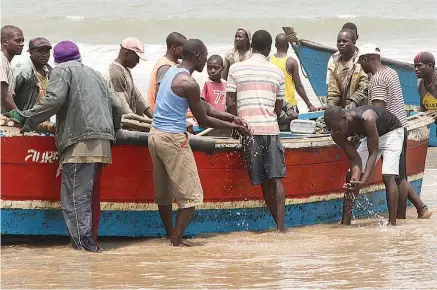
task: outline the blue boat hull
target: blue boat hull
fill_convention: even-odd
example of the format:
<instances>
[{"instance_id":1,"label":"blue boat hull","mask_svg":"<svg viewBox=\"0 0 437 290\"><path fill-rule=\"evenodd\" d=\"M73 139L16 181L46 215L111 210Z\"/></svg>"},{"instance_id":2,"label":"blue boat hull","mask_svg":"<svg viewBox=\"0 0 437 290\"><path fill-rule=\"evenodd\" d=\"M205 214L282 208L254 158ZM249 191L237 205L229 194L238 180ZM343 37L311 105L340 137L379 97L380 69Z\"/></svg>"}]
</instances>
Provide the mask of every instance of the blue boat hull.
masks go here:
<instances>
[{"instance_id":1,"label":"blue boat hull","mask_svg":"<svg viewBox=\"0 0 437 290\"><path fill-rule=\"evenodd\" d=\"M293 45L293 48L300 61L311 84L317 96L327 96L327 91L326 79L327 73L327 64L330 57L337 50L304 40L300 40L298 45ZM382 59L385 64L396 70L400 78L405 104L410 108L418 108L420 105L420 99L417 88L417 77L415 74L413 65L394 61L386 59ZM436 147L437 145L437 138L436 134L437 128L435 124L431 124L431 128L429 145Z\"/></svg>"},{"instance_id":2,"label":"blue boat hull","mask_svg":"<svg viewBox=\"0 0 437 290\"><path fill-rule=\"evenodd\" d=\"M266 207L256 207L252 208L230 209L217 208L213 209L203 209L196 211L195 215L186 232L187 235L197 235L202 233L264 230L270 228L274 229L274 222ZM60 209L12 209L2 208L1 213L1 234L22 235L67 235L66 229ZM103 210L101 215L99 236L122 236L153 237L165 235L157 210L134 211L130 210ZM341 198L336 198L315 202L291 204L286 205L286 223L287 227L307 225L321 223L337 222L341 217L342 206L343 202ZM355 208L355 217L365 217L374 216L378 213L387 211L385 191L383 188L372 192L360 195ZM410 182L416 191L420 193L422 182L422 178Z\"/></svg>"}]
</instances>

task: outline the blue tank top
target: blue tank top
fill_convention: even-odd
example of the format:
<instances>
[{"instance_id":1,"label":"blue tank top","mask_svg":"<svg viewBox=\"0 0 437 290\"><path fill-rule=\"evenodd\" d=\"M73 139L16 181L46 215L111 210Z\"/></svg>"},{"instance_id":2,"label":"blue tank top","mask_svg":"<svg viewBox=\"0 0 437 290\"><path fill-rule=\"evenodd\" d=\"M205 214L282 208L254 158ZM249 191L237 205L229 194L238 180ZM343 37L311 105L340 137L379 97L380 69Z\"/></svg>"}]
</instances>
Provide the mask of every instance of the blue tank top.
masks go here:
<instances>
[{"instance_id":1,"label":"blue tank top","mask_svg":"<svg viewBox=\"0 0 437 290\"><path fill-rule=\"evenodd\" d=\"M165 74L160 84L156 100L155 110L152 123L152 127L160 131L168 133L182 133L186 131L186 116L189 106L188 99L179 96L174 93L171 88L172 82L176 75L183 72L190 72L184 68L172 67Z\"/></svg>"}]
</instances>

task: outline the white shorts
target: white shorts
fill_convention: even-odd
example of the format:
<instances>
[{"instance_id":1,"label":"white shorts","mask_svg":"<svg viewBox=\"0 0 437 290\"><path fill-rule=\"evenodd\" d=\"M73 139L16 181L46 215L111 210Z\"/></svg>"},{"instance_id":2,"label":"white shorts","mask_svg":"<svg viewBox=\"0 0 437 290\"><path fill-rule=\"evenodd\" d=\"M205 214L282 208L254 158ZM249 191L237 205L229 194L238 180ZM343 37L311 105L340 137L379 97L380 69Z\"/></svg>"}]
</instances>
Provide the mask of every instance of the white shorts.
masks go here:
<instances>
[{"instance_id":1,"label":"white shorts","mask_svg":"<svg viewBox=\"0 0 437 290\"><path fill-rule=\"evenodd\" d=\"M400 156L402 152L404 137L404 128L399 128L394 130L387 133L379 138L379 149L377 161L383 155L382 174L385 175L399 175L399 168ZM361 143L358 148L357 151L361 158L362 162L362 171L364 172L365 168L369 155L367 144L367 137L362 139Z\"/></svg>"}]
</instances>

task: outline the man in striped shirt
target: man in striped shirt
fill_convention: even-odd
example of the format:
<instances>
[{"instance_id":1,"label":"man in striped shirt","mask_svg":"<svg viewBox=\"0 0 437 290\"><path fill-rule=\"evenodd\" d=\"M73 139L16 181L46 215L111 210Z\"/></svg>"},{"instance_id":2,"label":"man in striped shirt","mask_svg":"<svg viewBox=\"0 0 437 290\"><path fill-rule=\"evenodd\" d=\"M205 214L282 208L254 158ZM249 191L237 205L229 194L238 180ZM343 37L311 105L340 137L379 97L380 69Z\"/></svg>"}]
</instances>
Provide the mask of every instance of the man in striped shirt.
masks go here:
<instances>
[{"instance_id":1,"label":"man in striped shirt","mask_svg":"<svg viewBox=\"0 0 437 290\"><path fill-rule=\"evenodd\" d=\"M375 44L367 44L359 48L359 56L358 60L365 73L370 73L372 76L369 83L369 101L372 105L384 108L396 116L404 127L407 125L407 116L399 77L396 71L389 67L382 65L380 58L380 50ZM419 218L429 218L432 213L419 197L407 180L406 166L407 132L405 128L405 130L402 153L400 157L400 163L399 174L395 179L399 189L398 215L397 218L402 219L406 219L406 201L407 197L415 206L417 210Z\"/></svg>"},{"instance_id":2,"label":"man in striped shirt","mask_svg":"<svg viewBox=\"0 0 437 290\"><path fill-rule=\"evenodd\" d=\"M244 158L248 168L250 178L253 185L261 185L265 201L277 225L277 229L281 232L285 231L284 221L285 198L282 180L286 175L284 148L280 140L279 133L280 133L277 119L280 115L285 95L284 73L267 59L271 49L272 39L271 35L265 30L259 30L252 36L252 54L247 60L233 64L230 68L227 83L227 110L232 114L237 115L247 121L253 129L253 137L243 138L243 143Z\"/></svg>"}]
</instances>

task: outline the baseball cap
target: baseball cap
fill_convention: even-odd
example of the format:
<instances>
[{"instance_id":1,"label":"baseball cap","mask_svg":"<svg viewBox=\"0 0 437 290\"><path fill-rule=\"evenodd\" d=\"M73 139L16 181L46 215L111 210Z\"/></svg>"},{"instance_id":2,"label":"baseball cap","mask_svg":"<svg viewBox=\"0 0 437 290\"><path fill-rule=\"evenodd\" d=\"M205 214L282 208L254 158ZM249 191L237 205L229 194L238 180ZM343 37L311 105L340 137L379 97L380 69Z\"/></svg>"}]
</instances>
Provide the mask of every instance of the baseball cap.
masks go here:
<instances>
[{"instance_id":1,"label":"baseball cap","mask_svg":"<svg viewBox=\"0 0 437 290\"><path fill-rule=\"evenodd\" d=\"M363 56L361 55L366 55L375 54L380 55L380 50L376 45L372 43L369 43L364 45L360 47L359 48L358 53L358 57Z\"/></svg>"},{"instance_id":2,"label":"baseball cap","mask_svg":"<svg viewBox=\"0 0 437 290\"><path fill-rule=\"evenodd\" d=\"M147 57L144 52L144 46L141 42L141 41L136 38L132 37L127 37L129 38L126 38L122 41L121 46L126 49L134 51L142 60L147 60Z\"/></svg>"},{"instance_id":3,"label":"baseball cap","mask_svg":"<svg viewBox=\"0 0 437 290\"><path fill-rule=\"evenodd\" d=\"M53 48L49 41L45 38L41 37L36 37L38 38L34 38L29 41L29 50L36 48L45 47Z\"/></svg>"}]
</instances>

